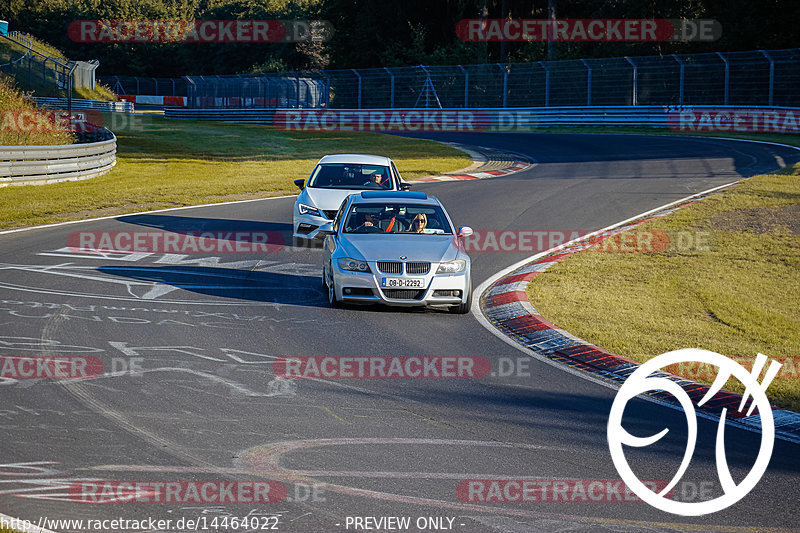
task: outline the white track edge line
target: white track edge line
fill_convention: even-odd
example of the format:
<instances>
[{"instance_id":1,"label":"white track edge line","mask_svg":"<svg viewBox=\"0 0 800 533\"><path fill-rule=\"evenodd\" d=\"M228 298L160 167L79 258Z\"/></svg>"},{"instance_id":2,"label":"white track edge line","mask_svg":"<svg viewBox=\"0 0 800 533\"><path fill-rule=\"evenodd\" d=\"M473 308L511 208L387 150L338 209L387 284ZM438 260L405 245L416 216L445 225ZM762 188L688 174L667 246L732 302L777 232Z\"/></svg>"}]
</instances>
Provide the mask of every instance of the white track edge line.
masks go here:
<instances>
[{"instance_id":1,"label":"white track edge line","mask_svg":"<svg viewBox=\"0 0 800 533\"><path fill-rule=\"evenodd\" d=\"M112 219L127 216L142 215L188 209L211 207L270 200L289 198L296 196L296 194L241 200L195 205L166 208L156 210L127 213L122 213L100 217L66 221L48 224L40 225L4 230L0 231L0 235L15 233L25 231L63 226L66 225Z\"/></svg>"}]
</instances>

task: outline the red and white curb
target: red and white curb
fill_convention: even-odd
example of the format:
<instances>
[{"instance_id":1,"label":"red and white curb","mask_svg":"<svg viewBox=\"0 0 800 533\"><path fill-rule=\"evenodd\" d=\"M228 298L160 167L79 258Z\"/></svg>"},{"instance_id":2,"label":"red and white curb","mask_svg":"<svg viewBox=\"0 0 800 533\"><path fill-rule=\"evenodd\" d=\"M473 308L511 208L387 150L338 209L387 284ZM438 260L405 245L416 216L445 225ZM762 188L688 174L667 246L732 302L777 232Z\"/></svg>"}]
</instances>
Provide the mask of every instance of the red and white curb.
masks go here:
<instances>
[{"instance_id":1,"label":"red and white curb","mask_svg":"<svg viewBox=\"0 0 800 533\"><path fill-rule=\"evenodd\" d=\"M500 151L490 148L480 147L481 152L477 152L473 149L456 143L442 143L450 145L465 152L477 162L471 166L454 172L436 176L429 176L413 181L418 182L440 182L474 180L504 176L526 170L535 166L536 162L523 155ZM468 171L472 168L486 165L489 161L506 161L508 166L499 169L480 171Z\"/></svg>"},{"instance_id":2,"label":"red and white curb","mask_svg":"<svg viewBox=\"0 0 800 533\"><path fill-rule=\"evenodd\" d=\"M165 96L143 95L118 95L119 100L130 102L137 104L152 105L164 106L183 107L187 106L187 97L179 96Z\"/></svg>"},{"instance_id":3,"label":"red and white curb","mask_svg":"<svg viewBox=\"0 0 800 533\"><path fill-rule=\"evenodd\" d=\"M598 231L532 257L521 266L513 266L488 285L480 294L480 310L492 326L535 354L585 377L593 377L592 381L602 380L616 389L640 366L638 362L616 355L577 337L552 324L533 307L527 296L527 286L535 276L571 255L654 218L662 217L718 188L681 200L679 205L671 204L606 229ZM728 408L728 422L751 429L760 429L760 417L757 413L749 416L737 410L743 396L722 390L700 408L697 404L711 387L679 376L660 371L653 374L675 381L692 400L699 414L705 418L718 419L723 408ZM773 414L777 437L794 442L800 442L800 414L774 407ZM645 394L653 401L679 409L679 405L672 395L662 390Z\"/></svg>"}]
</instances>

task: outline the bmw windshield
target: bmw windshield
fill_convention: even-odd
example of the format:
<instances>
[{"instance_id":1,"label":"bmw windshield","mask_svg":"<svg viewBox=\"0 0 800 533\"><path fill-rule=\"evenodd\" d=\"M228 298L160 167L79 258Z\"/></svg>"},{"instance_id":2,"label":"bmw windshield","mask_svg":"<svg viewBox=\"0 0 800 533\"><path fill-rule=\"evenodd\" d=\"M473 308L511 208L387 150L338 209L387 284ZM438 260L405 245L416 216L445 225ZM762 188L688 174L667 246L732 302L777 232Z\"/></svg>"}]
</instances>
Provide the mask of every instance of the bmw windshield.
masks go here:
<instances>
[{"instance_id":1,"label":"bmw windshield","mask_svg":"<svg viewBox=\"0 0 800 533\"><path fill-rule=\"evenodd\" d=\"M390 169L386 166L362 164L332 164L321 164L317 166L309 180L308 186L316 188L343 189L387 190L393 188Z\"/></svg>"},{"instance_id":2,"label":"bmw windshield","mask_svg":"<svg viewBox=\"0 0 800 533\"><path fill-rule=\"evenodd\" d=\"M434 205L404 204L358 204L352 206L346 215L343 233L369 233L439 235L454 233L451 226L441 207Z\"/></svg>"}]
</instances>

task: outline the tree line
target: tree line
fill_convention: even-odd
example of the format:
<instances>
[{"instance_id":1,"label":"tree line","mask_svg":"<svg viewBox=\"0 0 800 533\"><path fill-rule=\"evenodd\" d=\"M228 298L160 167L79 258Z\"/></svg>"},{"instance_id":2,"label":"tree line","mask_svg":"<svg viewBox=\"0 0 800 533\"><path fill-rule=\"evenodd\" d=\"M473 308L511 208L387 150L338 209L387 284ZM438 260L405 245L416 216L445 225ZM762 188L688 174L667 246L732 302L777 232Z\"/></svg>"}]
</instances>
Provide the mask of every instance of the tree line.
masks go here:
<instances>
[{"instance_id":1,"label":"tree line","mask_svg":"<svg viewBox=\"0 0 800 533\"><path fill-rule=\"evenodd\" d=\"M564 59L789 48L797 47L800 41L794 21L800 19L800 3L795 0L697 0L678 2L667 0L1 0L6 5L1 16L9 21L11 28L29 33L63 50L68 57L81 60L99 59L101 75L129 75L161 77L247 73L251 72L430 65L538 61L550 58ZM549 45L545 42L465 42L456 35L456 26L462 19L546 19L551 12L559 19L714 19L720 23L723 36L714 42L680 41L637 42L560 42ZM70 24L78 20L328 20L335 29L330 39L323 42L241 43L192 43L76 42L68 36Z\"/></svg>"}]
</instances>

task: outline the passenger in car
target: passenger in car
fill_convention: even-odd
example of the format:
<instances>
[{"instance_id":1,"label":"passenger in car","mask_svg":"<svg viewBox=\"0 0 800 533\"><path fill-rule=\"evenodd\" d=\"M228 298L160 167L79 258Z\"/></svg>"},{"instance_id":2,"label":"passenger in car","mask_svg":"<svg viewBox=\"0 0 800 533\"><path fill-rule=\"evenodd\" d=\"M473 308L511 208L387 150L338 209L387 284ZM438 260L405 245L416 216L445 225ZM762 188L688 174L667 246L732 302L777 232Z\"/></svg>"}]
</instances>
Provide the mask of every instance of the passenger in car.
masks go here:
<instances>
[{"instance_id":1,"label":"passenger in car","mask_svg":"<svg viewBox=\"0 0 800 533\"><path fill-rule=\"evenodd\" d=\"M414 218L411 223L410 231L414 233L424 233L427 225L427 216L423 213L418 213Z\"/></svg>"}]
</instances>

